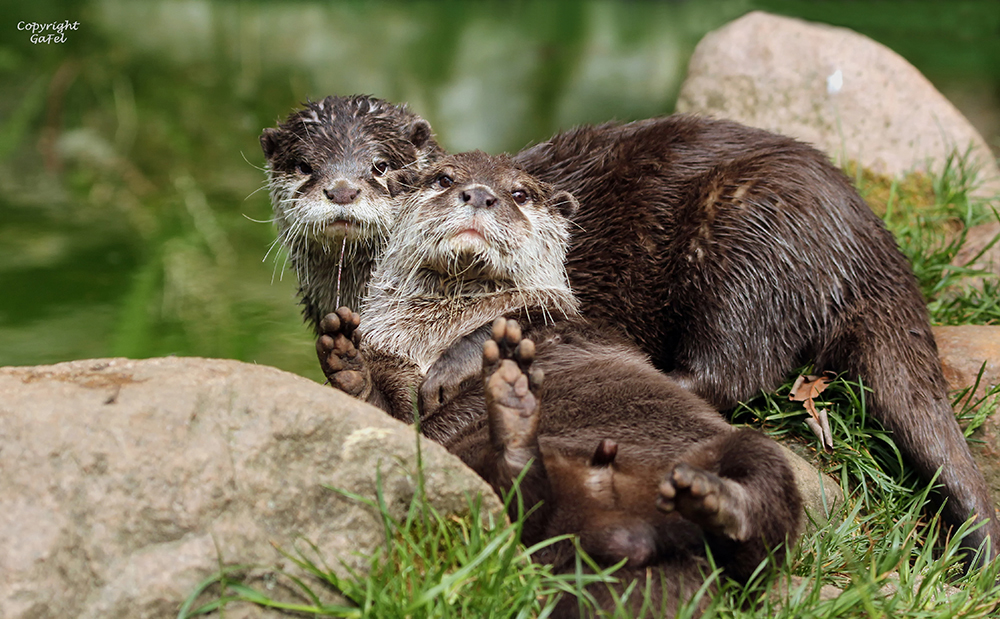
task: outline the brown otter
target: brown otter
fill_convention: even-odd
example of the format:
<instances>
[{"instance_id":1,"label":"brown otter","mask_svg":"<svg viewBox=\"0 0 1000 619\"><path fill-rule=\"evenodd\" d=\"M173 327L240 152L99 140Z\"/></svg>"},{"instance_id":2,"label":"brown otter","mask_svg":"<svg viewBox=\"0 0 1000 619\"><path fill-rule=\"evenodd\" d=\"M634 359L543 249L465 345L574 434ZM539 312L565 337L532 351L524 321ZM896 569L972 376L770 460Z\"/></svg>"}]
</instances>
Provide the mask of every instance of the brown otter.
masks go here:
<instances>
[{"instance_id":1,"label":"brown otter","mask_svg":"<svg viewBox=\"0 0 1000 619\"><path fill-rule=\"evenodd\" d=\"M443 158L415 179L416 194L401 208L389 245L374 274L361 318L345 309L324 319L332 384L380 406L400 419L412 419L411 398L424 373L447 346L489 320L492 329L481 354L481 376L421 420L421 430L456 453L498 490L508 490L526 465L530 467L520 486L527 507L542 505L527 521L524 540L529 544L562 533L577 533L589 554L608 565L626 558L628 576L643 577L646 568L656 569L654 597L687 598L704 582L705 543L730 577L746 580L771 549L780 555L785 541L794 537L801 505L790 469L775 444L756 431L733 429L712 407L654 368L633 344L579 318L563 267L568 219L577 201L522 172L506 158L470 153ZM552 546L538 558L571 569L571 546ZM569 603L561 612L574 613Z\"/></svg>"},{"instance_id":2,"label":"brown otter","mask_svg":"<svg viewBox=\"0 0 1000 619\"><path fill-rule=\"evenodd\" d=\"M280 241L286 246L299 281L299 293L306 318L317 330L321 318L342 304L358 305L373 266L385 243L385 236L394 217L397 204L386 190L385 175L407 166L423 167L442 154L426 121L402 107L369 96L328 97L293 113L276 128L265 129L259 139L267 161L268 181Z\"/></svg>"},{"instance_id":3,"label":"brown otter","mask_svg":"<svg viewBox=\"0 0 1000 619\"><path fill-rule=\"evenodd\" d=\"M723 410L777 386L789 372L808 362L861 379L872 392L867 400L871 414L892 432L902 452L926 480L938 470L946 522L956 526L971 516L992 520L964 539L973 548L1000 531L985 480L973 461L950 406L924 303L910 268L880 220L872 214L845 177L818 151L794 140L727 121L673 116L621 125L612 123L565 132L514 157L527 171L578 196L583 206L574 217L567 267L572 287L587 317L614 317L659 367ZM488 325L457 343L431 367L420 391L420 406L429 412L477 373L479 352L489 330ZM317 342L321 363L328 352Z\"/></svg>"},{"instance_id":4,"label":"brown otter","mask_svg":"<svg viewBox=\"0 0 1000 619\"><path fill-rule=\"evenodd\" d=\"M897 445L925 480L938 473L946 522L956 526L971 517L989 521L964 540L971 548L1000 537L993 501L953 414L923 299L910 266L890 234L837 168L820 152L793 139L723 121L677 116L627 124L579 128L518 154L516 159L527 171L580 199L567 266L571 284L586 317L616 317L629 337L652 357L652 362L722 410L777 386L794 368L813 361L819 369L842 372L869 387L868 411L892 432Z\"/></svg>"}]
</instances>

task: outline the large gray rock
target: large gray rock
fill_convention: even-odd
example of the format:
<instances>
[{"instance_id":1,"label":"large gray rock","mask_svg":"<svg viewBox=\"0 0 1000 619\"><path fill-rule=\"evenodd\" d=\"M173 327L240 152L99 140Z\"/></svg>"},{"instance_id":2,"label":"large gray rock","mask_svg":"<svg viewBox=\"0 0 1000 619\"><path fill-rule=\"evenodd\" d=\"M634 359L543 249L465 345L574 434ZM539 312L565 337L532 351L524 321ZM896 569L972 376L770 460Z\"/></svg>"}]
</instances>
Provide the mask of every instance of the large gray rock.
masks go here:
<instances>
[{"instance_id":1,"label":"large gray rock","mask_svg":"<svg viewBox=\"0 0 1000 619\"><path fill-rule=\"evenodd\" d=\"M329 485L374 498L377 472L381 472L386 501L395 515L402 515L415 491L416 439L413 429L366 405L329 388L276 369L223 360L166 358L145 360L88 360L35 368L0 368L0 605L3 619L176 617L182 601L221 564L288 565L270 543L292 551L298 535L316 543L332 566L340 560L357 569L384 539L381 521L371 510L324 487ZM486 484L441 447L422 440L427 492L432 504L445 513L467 512L467 493L483 493L487 507L498 515L502 508ZM262 616L259 610L245 609L235 616Z\"/></svg>"},{"instance_id":2,"label":"large gray rock","mask_svg":"<svg viewBox=\"0 0 1000 619\"><path fill-rule=\"evenodd\" d=\"M964 325L960 326L935 326L933 330L946 380L953 391L974 385L981 368L983 372L977 392L978 396L982 396L989 386L1000 384L1000 327L985 325Z\"/></svg>"},{"instance_id":3,"label":"large gray rock","mask_svg":"<svg viewBox=\"0 0 1000 619\"><path fill-rule=\"evenodd\" d=\"M854 160L873 171L895 177L918 168L940 171L950 153L972 147L971 156L981 166L982 196L1000 193L1000 170L986 143L959 111L910 64L888 48L851 30L758 12L752 12L705 36L696 48L679 95L677 111L727 118L810 142L839 162Z\"/></svg>"},{"instance_id":4,"label":"large gray rock","mask_svg":"<svg viewBox=\"0 0 1000 619\"><path fill-rule=\"evenodd\" d=\"M786 445L781 445L784 454L792 470L796 485L802 498L804 511L800 518L800 531L810 531L814 526L821 527L837 516L845 501L843 492L839 484L830 476L822 473L806 459ZM799 450L803 447L796 445Z\"/></svg>"}]
</instances>

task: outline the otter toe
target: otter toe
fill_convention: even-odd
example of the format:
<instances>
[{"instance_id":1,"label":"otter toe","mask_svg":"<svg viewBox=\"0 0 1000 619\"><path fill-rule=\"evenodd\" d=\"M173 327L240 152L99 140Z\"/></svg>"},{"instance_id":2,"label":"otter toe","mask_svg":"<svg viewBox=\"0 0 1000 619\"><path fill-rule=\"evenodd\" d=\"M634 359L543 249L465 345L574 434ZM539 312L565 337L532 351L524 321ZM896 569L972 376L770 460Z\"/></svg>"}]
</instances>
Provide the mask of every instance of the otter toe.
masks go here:
<instances>
[{"instance_id":1,"label":"otter toe","mask_svg":"<svg viewBox=\"0 0 1000 619\"><path fill-rule=\"evenodd\" d=\"M746 490L734 481L721 478L712 473L685 463L678 463L660 485L656 505L661 511L668 512L676 511L687 520L696 524L706 530L740 540L748 536L746 517Z\"/></svg>"},{"instance_id":2,"label":"otter toe","mask_svg":"<svg viewBox=\"0 0 1000 619\"><path fill-rule=\"evenodd\" d=\"M531 363L534 361L535 353L535 343L530 339L521 339L514 350L513 357L519 364L526 365Z\"/></svg>"},{"instance_id":3,"label":"otter toe","mask_svg":"<svg viewBox=\"0 0 1000 619\"><path fill-rule=\"evenodd\" d=\"M614 463L618 450L618 445L615 441L608 439L602 439L599 443L591 459L591 466L598 467L607 467Z\"/></svg>"},{"instance_id":4,"label":"otter toe","mask_svg":"<svg viewBox=\"0 0 1000 619\"><path fill-rule=\"evenodd\" d=\"M360 315L349 308L343 306L337 309L336 314L340 323L340 331L344 333L347 338L351 336L360 323Z\"/></svg>"},{"instance_id":5,"label":"otter toe","mask_svg":"<svg viewBox=\"0 0 1000 619\"><path fill-rule=\"evenodd\" d=\"M327 334L323 334L317 339L316 346L318 355L322 358L326 356L333 351L334 345L334 338Z\"/></svg>"},{"instance_id":6,"label":"otter toe","mask_svg":"<svg viewBox=\"0 0 1000 619\"><path fill-rule=\"evenodd\" d=\"M500 360L500 351L497 342L493 340L488 340L484 343L483 352L484 363L491 364L497 364Z\"/></svg>"},{"instance_id":7,"label":"otter toe","mask_svg":"<svg viewBox=\"0 0 1000 619\"><path fill-rule=\"evenodd\" d=\"M364 387L364 380L363 375L359 372L351 370L338 371L330 380L340 390L352 395L356 395L362 391Z\"/></svg>"},{"instance_id":8,"label":"otter toe","mask_svg":"<svg viewBox=\"0 0 1000 619\"><path fill-rule=\"evenodd\" d=\"M323 317L320 323L320 331L324 334L334 334L340 332L341 326L341 321L339 316L335 313L330 313Z\"/></svg>"}]
</instances>

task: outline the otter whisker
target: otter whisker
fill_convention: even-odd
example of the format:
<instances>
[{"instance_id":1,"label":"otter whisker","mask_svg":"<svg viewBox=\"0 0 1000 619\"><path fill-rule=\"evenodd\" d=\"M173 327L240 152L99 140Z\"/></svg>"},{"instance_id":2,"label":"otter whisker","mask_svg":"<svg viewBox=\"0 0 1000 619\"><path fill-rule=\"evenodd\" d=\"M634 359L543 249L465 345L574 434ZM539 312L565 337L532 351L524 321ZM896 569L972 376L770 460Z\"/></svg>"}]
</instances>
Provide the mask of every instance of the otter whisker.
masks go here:
<instances>
[{"instance_id":1,"label":"otter whisker","mask_svg":"<svg viewBox=\"0 0 1000 619\"><path fill-rule=\"evenodd\" d=\"M259 171L267 173L268 169L267 163L262 167L249 161L244 153L240 151L241 156L244 160L248 164Z\"/></svg>"},{"instance_id":2,"label":"otter whisker","mask_svg":"<svg viewBox=\"0 0 1000 619\"><path fill-rule=\"evenodd\" d=\"M282 246L280 236L273 241L269 245L267 251L262 259L262 263L266 261L268 257L275 248L275 247Z\"/></svg>"},{"instance_id":3,"label":"otter whisker","mask_svg":"<svg viewBox=\"0 0 1000 619\"><path fill-rule=\"evenodd\" d=\"M257 220L250 217L244 213L240 214L246 219L254 223L265 224L272 224L278 221L276 216L269 219L263 220Z\"/></svg>"}]
</instances>

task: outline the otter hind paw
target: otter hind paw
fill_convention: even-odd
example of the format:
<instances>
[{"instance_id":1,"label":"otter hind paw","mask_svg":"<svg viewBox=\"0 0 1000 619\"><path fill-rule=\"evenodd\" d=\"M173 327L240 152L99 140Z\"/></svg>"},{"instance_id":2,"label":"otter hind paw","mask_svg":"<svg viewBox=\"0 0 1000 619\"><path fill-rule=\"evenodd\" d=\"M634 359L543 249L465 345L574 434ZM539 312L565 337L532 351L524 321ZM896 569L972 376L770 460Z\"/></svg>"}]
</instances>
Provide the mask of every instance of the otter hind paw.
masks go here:
<instances>
[{"instance_id":1,"label":"otter hind paw","mask_svg":"<svg viewBox=\"0 0 1000 619\"><path fill-rule=\"evenodd\" d=\"M535 351L533 340L523 338L518 323L500 318L495 322L492 337L486 341L483 347L483 376L491 439L495 447L503 451L509 464L523 466L530 459L538 456L537 436L539 415L538 391L543 379L541 371L532 367Z\"/></svg>"},{"instance_id":2,"label":"otter hind paw","mask_svg":"<svg viewBox=\"0 0 1000 619\"><path fill-rule=\"evenodd\" d=\"M748 533L745 502L746 492L743 487L731 480L724 479L710 472L682 462L676 465L660 484L656 507L665 512L677 512L687 520L696 524L708 531L742 541Z\"/></svg>"}]
</instances>

